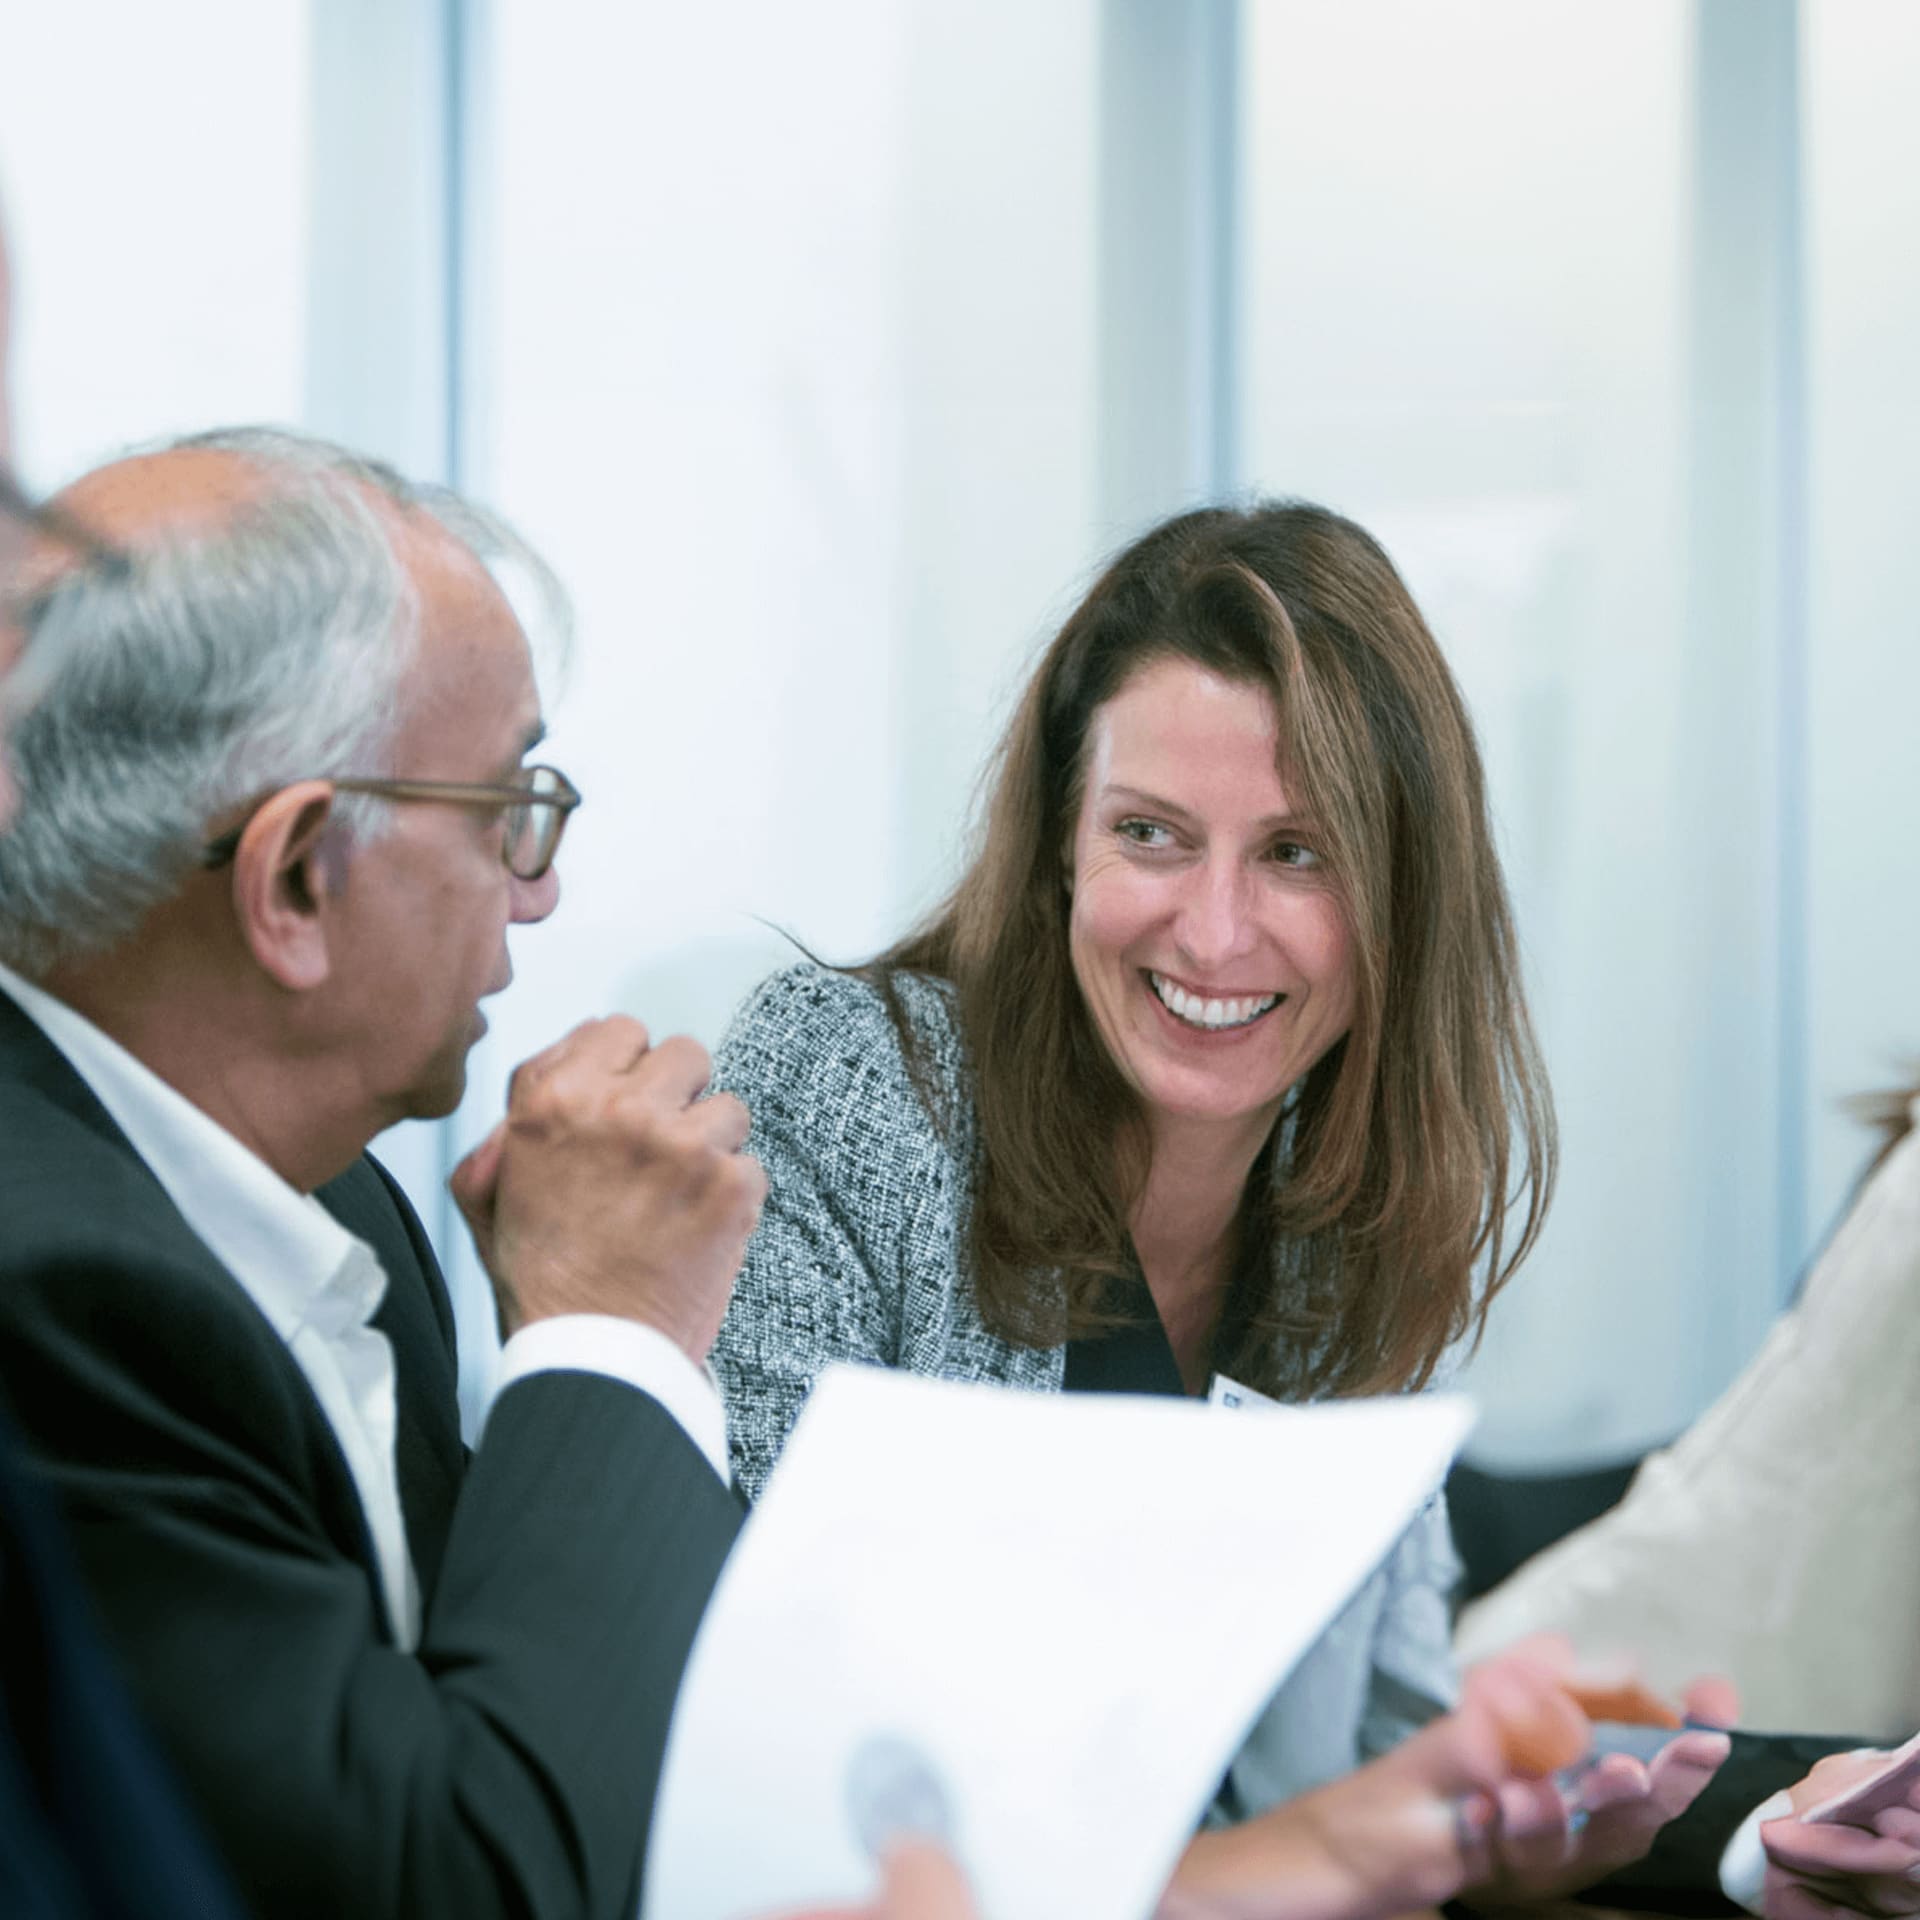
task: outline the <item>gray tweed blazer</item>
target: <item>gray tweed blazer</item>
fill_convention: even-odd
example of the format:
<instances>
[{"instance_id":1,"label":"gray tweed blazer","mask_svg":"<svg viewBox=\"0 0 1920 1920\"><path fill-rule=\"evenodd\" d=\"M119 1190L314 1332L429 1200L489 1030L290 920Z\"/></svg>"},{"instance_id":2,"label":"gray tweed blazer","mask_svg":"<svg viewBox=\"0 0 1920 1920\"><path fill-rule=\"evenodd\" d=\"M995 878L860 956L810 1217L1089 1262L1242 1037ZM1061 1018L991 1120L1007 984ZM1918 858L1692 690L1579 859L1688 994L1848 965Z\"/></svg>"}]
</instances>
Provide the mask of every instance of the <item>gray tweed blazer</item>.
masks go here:
<instances>
[{"instance_id":1,"label":"gray tweed blazer","mask_svg":"<svg viewBox=\"0 0 1920 1920\"><path fill-rule=\"evenodd\" d=\"M885 1005L867 984L812 965L798 965L767 979L738 1012L716 1055L715 1082L745 1100L754 1118L749 1146L769 1173L769 1196L711 1358L726 1399L734 1473L749 1496L757 1497L817 1374L831 1360L866 1361L944 1378L1060 1391L1066 1350L1015 1347L982 1324L967 1275L975 1130L965 1049L944 985L903 975L898 990L923 1046L936 1120L913 1087ZM1375 1757L1453 1700L1448 1601L1458 1571L1438 1490L1398 1546L1293 1674L1258 1724L1223 1787L1217 1818L1247 1816Z\"/></svg>"}]
</instances>

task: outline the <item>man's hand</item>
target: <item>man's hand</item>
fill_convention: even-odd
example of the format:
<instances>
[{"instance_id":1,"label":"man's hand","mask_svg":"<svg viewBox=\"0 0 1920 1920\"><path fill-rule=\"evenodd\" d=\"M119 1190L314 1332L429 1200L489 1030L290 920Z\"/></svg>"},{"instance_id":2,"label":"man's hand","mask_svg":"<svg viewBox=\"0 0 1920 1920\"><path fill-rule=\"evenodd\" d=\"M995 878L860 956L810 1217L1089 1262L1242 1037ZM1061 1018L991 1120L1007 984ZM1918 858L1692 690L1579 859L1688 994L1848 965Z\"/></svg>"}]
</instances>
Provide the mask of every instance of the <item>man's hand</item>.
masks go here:
<instances>
[{"instance_id":1,"label":"man's hand","mask_svg":"<svg viewBox=\"0 0 1920 1920\"><path fill-rule=\"evenodd\" d=\"M638 1320L665 1333L700 1363L718 1332L744 1250L766 1192L765 1172L740 1150L749 1131L746 1109L728 1094L701 1099L709 1078L709 1058L696 1041L676 1037L653 1047L638 1020L617 1017L585 1023L517 1069L510 1085L506 1118L456 1169L450 1186L494 1285L503 1332L555 1314L600 1313Z\"/></svg>"},{"instance_id":2,"label":"man's hand","mask_svg":"<svg viewBox=\"0 0 1920 1920\"><path fill-rule=\"evenodd\" d=\"M1798 1816L1877 1771L1891 1756L1882 1750L1830 1755L1790 1790L1794 1814L1764 1823L1759 1831L1768 1862L1763 1901L1769 1920L1824 1920L1841 1912L1896 1917L1920 1913L1920 1805L1894 1806L1874 1816L1872 1831L1837 1823L1807 1824Z\"/></svg>"}]
</instances>

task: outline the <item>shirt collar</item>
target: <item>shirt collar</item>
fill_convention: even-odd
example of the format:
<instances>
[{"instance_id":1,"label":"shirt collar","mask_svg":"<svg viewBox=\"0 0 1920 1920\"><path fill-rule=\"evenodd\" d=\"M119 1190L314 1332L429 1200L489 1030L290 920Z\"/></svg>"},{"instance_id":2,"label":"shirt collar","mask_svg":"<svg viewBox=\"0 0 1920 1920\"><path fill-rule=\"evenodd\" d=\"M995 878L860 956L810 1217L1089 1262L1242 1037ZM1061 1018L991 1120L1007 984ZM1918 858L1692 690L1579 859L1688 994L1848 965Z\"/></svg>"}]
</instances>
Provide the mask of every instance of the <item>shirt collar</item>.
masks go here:
<instances>
[{"instance_id":1,"label":"shirt collar","mask_svg":"<svg viewBox=\"0 0 1920 1920\"><path fill-rule=\"evenodd\" d=\"M385 1277L376 1258L311 1195L300 1193L239 1140L82 1015L0 963L0 986L42 1030L111 1116L192 1229L244 1288L283 1339L290 1342L303 1325L329 1337L371 1318L384 1293Z\"/></svg>"}]
</instances>

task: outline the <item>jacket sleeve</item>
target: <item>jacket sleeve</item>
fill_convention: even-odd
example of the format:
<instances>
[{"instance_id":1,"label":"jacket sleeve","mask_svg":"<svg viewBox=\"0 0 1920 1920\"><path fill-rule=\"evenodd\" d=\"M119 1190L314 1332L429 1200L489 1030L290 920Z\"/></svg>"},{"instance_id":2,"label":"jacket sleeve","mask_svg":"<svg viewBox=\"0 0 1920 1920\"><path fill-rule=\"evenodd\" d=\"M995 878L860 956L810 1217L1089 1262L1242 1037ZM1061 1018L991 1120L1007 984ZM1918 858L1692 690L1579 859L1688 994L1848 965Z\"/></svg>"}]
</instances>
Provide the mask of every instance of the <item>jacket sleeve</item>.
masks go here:
<instances>
[{"instance_id":1,"label":"jacket sleeve","mask_svg":"<svg viewBox=\"0 0 1920 1920\"><path fill-rule=\"evenodd\" d=\"M211 1829L249 1909L280 1916L591 1917L629 1915L673 1698L699 1616L739 1524L739 1508L671 1418L646 1396L601 1377L554 1373L519 1382L501 1397L457 1494L417 1653L402 1653L385 1639L357 1504L330 1432L285 1349L237 1286L195 1254L198 1242L126 1226L0 1256L0 1380L40 1471L63 1500L80 1563L140 1704Z\"/></svg>"},{"instance_id":2,"label":"jacket sleeve","mask_svg":"<svg viewBox=\"0 0 1920 1920\"><path fill-rule=\"evenodd\" d=\"M1451 1646L1451 1600L1461 1569L1451 1538L1444 1488L1435 1491L1400 1539L1384 1568L1385 1594L1373 1648L1367 1697L1358 1731L1358 1757L1363 1763L1382 1755L1456 1704L1459 1680Z\"/></svg>"},{"instance_id":3,"label":"jacket sleeve","mask_svg":"<svg viewBox=\"0 0 1920 1920\"><path fill-rule=\"evenodd\" d=\"M742 1098L753 1117L749 1148L765 1165L770 1190L711 1358L727 1403L732 1464L742 1491L757 1498L821 1369L842 1360L937 1371L960 1261L960 1180L952 1157L908 1075L895 1033L877 995L860 981L806 966L773 977L743 1007L716 1055L715 1083Z\"/></svg>"}]
</instances>

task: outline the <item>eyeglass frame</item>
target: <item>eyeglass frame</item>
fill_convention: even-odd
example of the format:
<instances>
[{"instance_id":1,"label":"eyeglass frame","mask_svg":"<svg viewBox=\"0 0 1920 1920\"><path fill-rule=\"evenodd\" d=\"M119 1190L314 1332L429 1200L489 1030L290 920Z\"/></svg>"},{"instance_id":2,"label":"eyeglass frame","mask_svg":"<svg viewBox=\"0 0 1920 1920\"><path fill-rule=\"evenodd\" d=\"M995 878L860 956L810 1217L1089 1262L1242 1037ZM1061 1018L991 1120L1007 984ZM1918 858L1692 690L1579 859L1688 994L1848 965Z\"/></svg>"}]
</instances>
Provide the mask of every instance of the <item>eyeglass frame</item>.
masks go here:
<instances>
[{"instance_id":1,"label":"eyeglass frame","mask_svg":"<svg viewBox=\"0 0 1920 1920\"><path fill-rule=\"evenodd\" d=\"M556 819L543 857L531 871L516 869L510 854L516 836L508 832L502 843L502 864L515 879L530 883L542 879L551 869L571 813L582 803L582 793L564 773L552 765L538 764L525 770L529 776L548 774L559 784L555 792L539 795L526 786L395 778L312 776L340 791L399 801L425 801L471 807L548 809ZM201 866L214 871L233 860L241 839L258 806L241 823L201 847Z\"/></svg>"}]
</instances>

